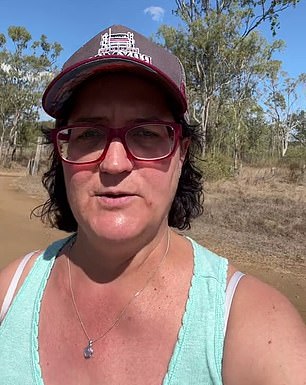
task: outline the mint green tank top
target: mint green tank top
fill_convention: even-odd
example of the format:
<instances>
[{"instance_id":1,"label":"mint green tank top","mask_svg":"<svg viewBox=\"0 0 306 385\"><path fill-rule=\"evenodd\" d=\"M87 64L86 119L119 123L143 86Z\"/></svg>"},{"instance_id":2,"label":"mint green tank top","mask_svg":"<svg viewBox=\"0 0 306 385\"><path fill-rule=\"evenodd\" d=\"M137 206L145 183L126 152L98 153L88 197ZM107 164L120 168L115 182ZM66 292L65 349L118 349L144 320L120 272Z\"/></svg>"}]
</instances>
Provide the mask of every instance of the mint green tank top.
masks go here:
<instances>
[{"instance_id":1,"label":"mint green tank top","mask_svg":"<svg viewBox=\"0 0 306 385\"><path fill-rule=\"evenodd\" d=\"M174 351L170 360L167 373L161 385L222 385L222 362L224 342L224 321L225 297L228 261L206 249L190 239L194 252L194 269L185 310ZM38 329L41 300L57 254L70 238L69 237L51 244L37 259L10 307L0 327L0 385L45 385L42 376L39 359Z\"/></svg>"}]
</instances>

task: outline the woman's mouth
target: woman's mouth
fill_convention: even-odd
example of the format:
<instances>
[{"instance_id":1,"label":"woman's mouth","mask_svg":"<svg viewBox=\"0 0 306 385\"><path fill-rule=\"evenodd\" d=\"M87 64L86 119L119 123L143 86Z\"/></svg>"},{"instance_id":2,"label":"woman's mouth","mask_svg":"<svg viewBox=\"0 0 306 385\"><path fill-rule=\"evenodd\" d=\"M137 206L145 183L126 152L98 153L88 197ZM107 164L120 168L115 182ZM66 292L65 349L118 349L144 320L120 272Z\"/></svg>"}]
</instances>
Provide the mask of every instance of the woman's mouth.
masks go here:
<instances>
[{"instance_id":1,"label":"woman's mouth","mask_svg":"<svg viewBox=\"0 0 306 385\"><path fill-rule=\"evenodd\" d=\"M122 207L127 205L131 203L136 197L137 196L129 193L119 192L121 193L108 193L98 194L97 197L98 198L100 203L104 206L111 207Z\"/></svg>"}]
</instances>

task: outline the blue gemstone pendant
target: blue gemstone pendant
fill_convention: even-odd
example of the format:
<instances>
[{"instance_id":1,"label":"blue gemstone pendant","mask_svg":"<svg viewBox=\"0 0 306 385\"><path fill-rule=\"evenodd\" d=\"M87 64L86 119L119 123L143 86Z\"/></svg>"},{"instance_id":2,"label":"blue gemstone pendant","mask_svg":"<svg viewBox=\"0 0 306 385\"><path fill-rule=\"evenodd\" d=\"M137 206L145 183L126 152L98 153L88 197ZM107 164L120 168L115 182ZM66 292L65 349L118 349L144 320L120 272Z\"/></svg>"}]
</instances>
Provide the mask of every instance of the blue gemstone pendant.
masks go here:
<instances>
[{"instance_id":1,"label":"blue gemstone pendant","mask_svg":"<svg viewBox=\"0 0 306 385\"><path fill-rule=\"evenodd\" d=\"M84 358L87 359L91 358L94 352L93 349L92 344L93 346L93 341L91 340L89 340L88 344L84 349L83 354L84 352Z\"/></svg>"}]
</instances>

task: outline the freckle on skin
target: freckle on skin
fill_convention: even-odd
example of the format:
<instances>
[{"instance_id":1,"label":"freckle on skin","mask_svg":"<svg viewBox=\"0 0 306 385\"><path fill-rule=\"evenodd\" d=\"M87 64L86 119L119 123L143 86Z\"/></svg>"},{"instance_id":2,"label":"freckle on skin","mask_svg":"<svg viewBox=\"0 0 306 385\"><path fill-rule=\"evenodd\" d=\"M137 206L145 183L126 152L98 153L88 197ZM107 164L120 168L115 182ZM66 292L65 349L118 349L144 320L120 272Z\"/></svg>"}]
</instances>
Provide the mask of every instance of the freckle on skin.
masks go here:
<instances>
[{"instance_id":1,"label":"freckle on skin","mask_svg":"<svg viewBox=\"0 0 306 385\"><path fill-rule=\"evenodd\" d=\"M270 340L269 339L268 344L271 344L272 342L272 340Z\"/></svg>"}]
</instances>

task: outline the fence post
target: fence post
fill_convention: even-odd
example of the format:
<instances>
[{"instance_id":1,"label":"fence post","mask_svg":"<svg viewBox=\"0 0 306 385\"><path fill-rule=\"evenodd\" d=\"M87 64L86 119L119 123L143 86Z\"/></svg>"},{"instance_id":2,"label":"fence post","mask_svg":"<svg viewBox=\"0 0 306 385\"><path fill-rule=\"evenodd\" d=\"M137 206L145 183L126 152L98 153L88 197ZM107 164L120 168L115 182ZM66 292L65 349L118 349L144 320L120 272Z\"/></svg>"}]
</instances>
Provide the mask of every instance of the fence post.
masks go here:
<instances>
[{"instance_id":1,"label":"fence post","mask_svg":"<svg viewBox=\"0 0 306 385\"><path fill-rule=\"evenodd\" d=\"M36 175L38 172L39 165L41 153L42 143L42 137L38 137L37 139L37 143L35 156L34 161L31 161L30 163L29 172L30 170L30 175Z\"/></svg>"}]
</instances>

